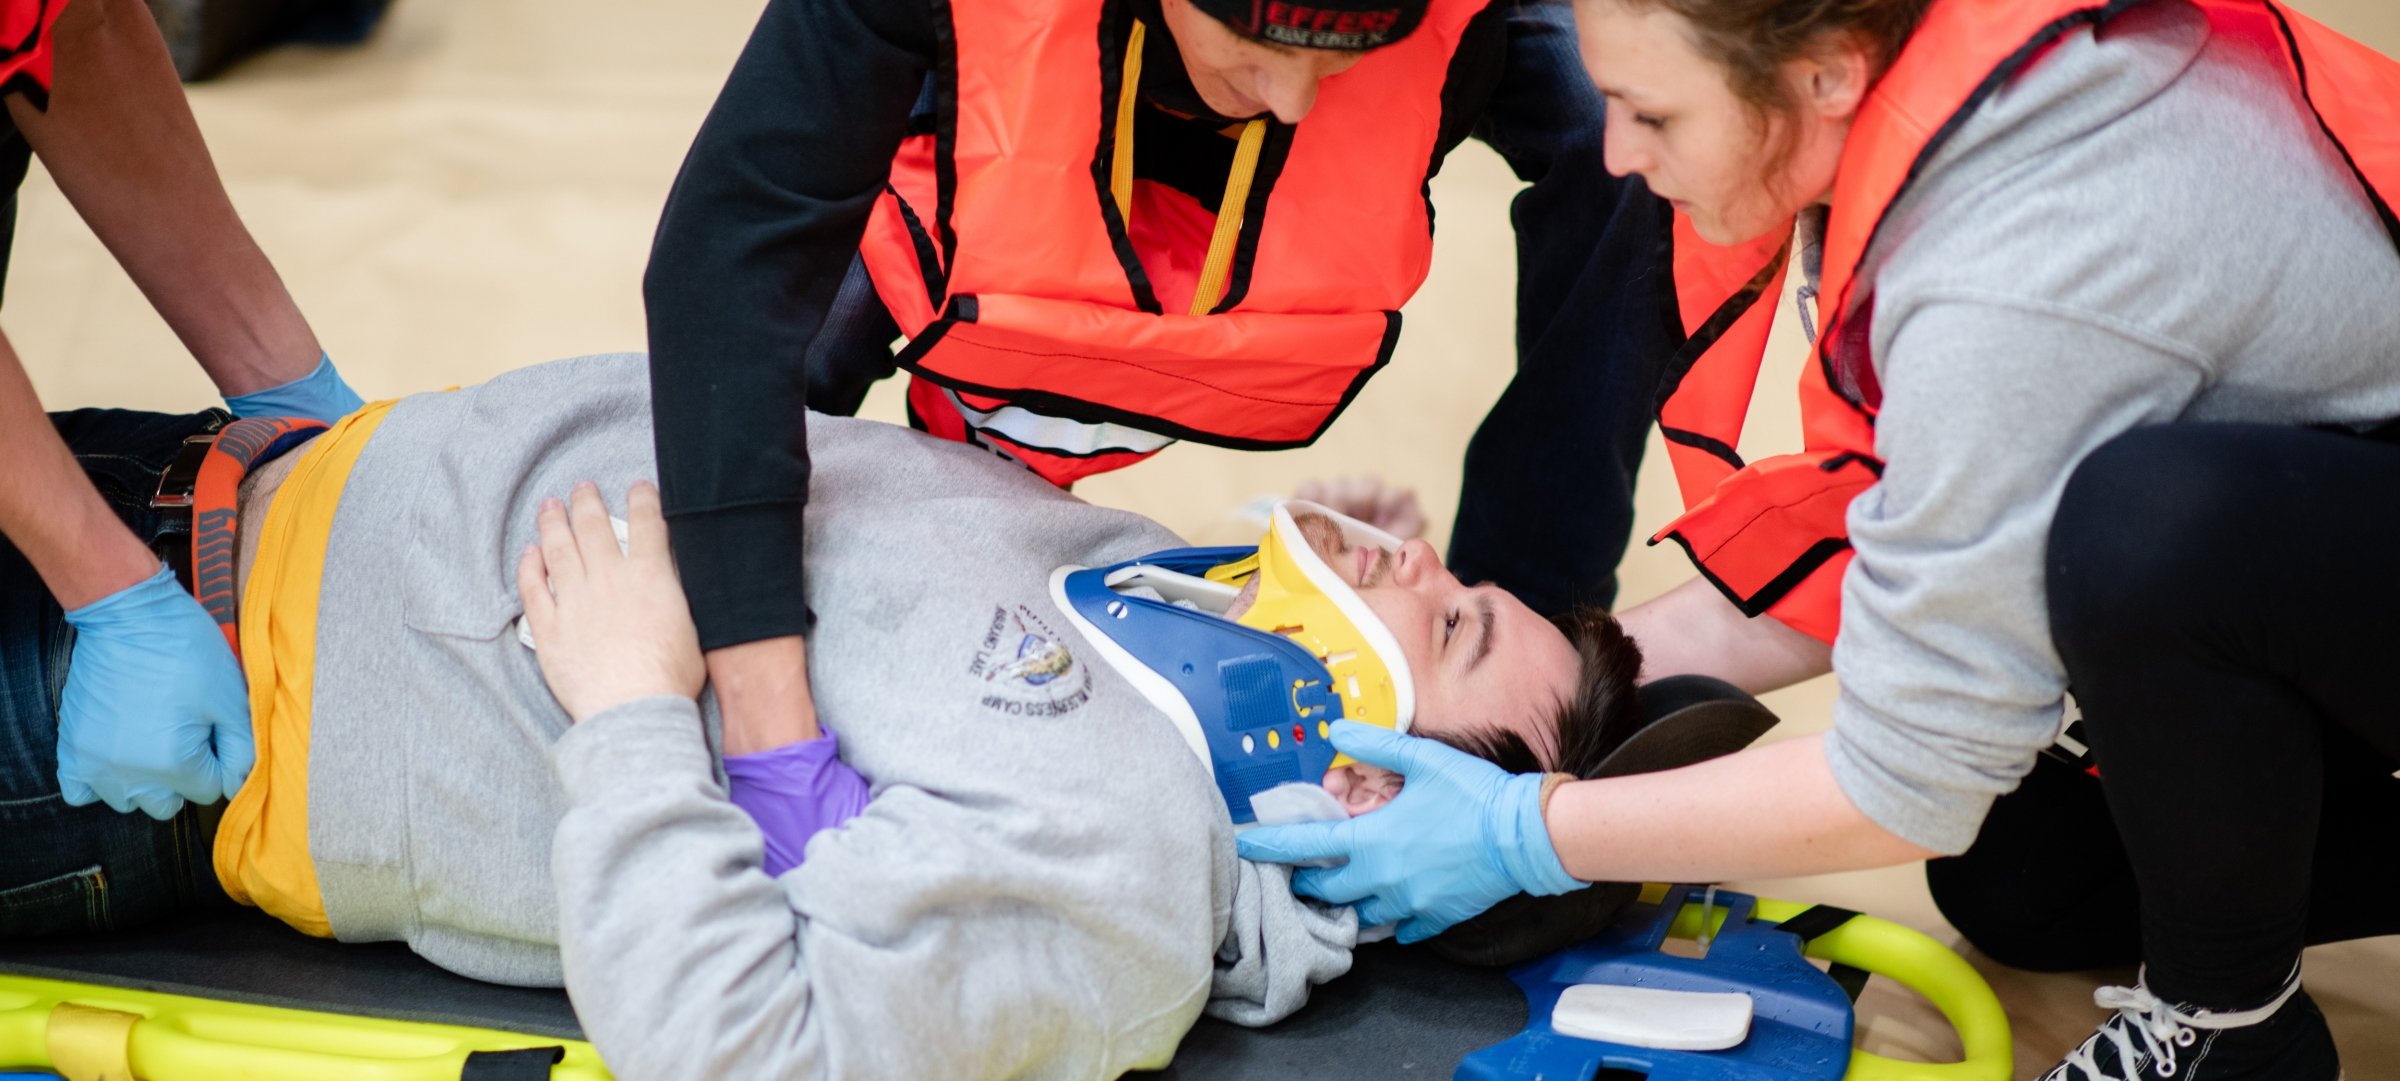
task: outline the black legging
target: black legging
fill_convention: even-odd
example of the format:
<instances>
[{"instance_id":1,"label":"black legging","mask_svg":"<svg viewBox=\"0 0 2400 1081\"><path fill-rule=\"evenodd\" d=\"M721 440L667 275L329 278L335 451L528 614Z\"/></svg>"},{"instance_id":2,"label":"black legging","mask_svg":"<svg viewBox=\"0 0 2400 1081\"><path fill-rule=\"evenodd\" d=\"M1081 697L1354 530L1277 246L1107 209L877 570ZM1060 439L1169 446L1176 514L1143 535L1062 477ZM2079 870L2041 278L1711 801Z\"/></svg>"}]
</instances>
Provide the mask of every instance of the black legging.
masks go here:
<instances>
[{"instance_id":1,"label":"black legging","mask_svg":"<svg viewBox=\"0 0 2400 1081\"><path fill-rule=\"evenodd\" d=\"M1999 801L1970 852L1928 865L1928 880L1940 908L1977 948L2007 964L2050 970L2145 961L2151 988L2166 999L2227 1009L2253 1005L2276 992L2304 945L2400 932L2400 783L2390 776L2400 758L2400 445L2289 426L2189 424L2141 428L2094 452L2070 479L2050 535L2047 587L2053 634L2081 709L2102 781L2046 757L2017 791Z\"/></svg>"}]
</instances>

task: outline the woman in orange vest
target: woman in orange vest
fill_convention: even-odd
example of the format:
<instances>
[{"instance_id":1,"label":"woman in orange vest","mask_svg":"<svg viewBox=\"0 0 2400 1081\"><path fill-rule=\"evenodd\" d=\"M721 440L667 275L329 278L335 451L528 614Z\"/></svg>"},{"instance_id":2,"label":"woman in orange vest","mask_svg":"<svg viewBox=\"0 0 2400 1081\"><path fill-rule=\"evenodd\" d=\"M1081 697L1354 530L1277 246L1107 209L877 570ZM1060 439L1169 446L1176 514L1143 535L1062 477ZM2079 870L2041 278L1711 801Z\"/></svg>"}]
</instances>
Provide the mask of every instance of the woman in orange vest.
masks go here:
<instances>
[{"instance_id":1,"label":"woman in orange vest","mask_svg":"<svg viewBox=\"0 0 2400 1081\"><path fill-rule=\"evenodd\" d=\"M1136 462L1179 438L1257 450L1312 442L1391 354L1406 302L1429 268L1433 222L1425 191L1446 153L1471 134L1490 142L1531 185L1514 204L1520 254L1517 375L1468 449L1451 565L1552 612L1611 597L1659 365L1673 348L1664 204L1603 168L1600 100L1578 61L1568 0L772 0L693 146L663 216L645 282L663 499L716 691L738 743L769 747L816 733L805 683L805 411L854 412L872 380L906 368L912 420L937 434L983 446L1058 483Z\"/></svg>"},{"instance_id":2,"label":"woman in orange vest","mask_svg":"<svg viewBox=\"0 0 2400 1081\"><path fill-rule=\"evenodd\" d=\"M1342 749L1408 774L1399 800L1351 823L1253 832L1242 849L1257 859L1347 858L1345 867L1298 871L1297 887L1420 937L1517 891L1556 892L1593 880L1704 880L1817 873L1937 857L1932 884L1961 929L2003 958L2054 967L2141 960L2142 983L2097 996L2117 1012L2046 1077L2334 1080L2341 1071L2321 1015L2298 985L2304 943L2400 931L2388 839L2400 822L2400 689L2389 677L2400 642L2389 540L2400 524L2400 265L2400 65L2269 0L1579 0L1588 65L1610 102L1609 158L1677 206L1677 288L1690 341L1671 367L1660 411L1691 509L1661 534L1691 551L1702 578L1624 615L1654 675L1698 670L1763 690L1830 669L1842 680L1833 729L1662 776L1564 784L1501 772L1420 740L1336 728ZM1796 217L1804 319L1816 346L1803 380L1804 451L1746 462L1735 448ZM2084 722L2054 751L2070 685Z\"/></svg>"}]
</instances>

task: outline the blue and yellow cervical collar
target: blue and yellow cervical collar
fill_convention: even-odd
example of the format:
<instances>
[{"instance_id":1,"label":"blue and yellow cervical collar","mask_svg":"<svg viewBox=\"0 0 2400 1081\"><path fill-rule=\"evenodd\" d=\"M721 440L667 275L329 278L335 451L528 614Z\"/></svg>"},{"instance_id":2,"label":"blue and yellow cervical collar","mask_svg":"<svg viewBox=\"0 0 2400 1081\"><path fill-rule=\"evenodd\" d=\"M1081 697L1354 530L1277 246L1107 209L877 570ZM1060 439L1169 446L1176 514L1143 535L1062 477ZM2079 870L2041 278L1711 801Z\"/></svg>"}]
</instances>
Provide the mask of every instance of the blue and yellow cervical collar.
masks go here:
<instances>
[{"instance_id":1,"label":"blue and yellow cervical collar","mask_svg":"<svg viewBox=\"0 0 2400 1081\"><path fill-rule=\"evenodd\" d=\"M1401 542L1387 533L1309 502L1287 501L1278 505L1260 546L1172 549L1103 568L1061 567L1052 574L1052 593L1059 607L1115 669L1172 719L1211 772L1237 825L1256 821L1249 797L1281 783L1317 781L1341 759L1325 736L1332 720L1346 718L1407 732L1414 718L1413 684L1398 642L1301 533L1294 514L1320 514L1338 526L1347 544L1396 552ZM1234 621L1221 615L1243 588L1256 582L1255 603Z\"/></svg>"}]
</instances>

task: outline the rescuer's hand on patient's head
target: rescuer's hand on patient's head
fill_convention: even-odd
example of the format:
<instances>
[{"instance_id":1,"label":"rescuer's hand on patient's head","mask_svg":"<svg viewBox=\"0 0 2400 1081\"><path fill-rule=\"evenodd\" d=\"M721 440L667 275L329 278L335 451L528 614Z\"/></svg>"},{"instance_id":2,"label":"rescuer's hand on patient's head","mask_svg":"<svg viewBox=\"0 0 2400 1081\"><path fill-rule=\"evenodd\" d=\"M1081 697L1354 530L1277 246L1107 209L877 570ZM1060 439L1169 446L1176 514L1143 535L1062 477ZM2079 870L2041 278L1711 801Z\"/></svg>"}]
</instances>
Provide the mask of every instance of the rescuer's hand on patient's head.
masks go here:
<instances>
[{"instance_id":1,"label":"rescuer's hand on patient's head","mask_svg":"<svg viewBox=\"0 0 2400 1081\"><path fill-rule=\"evenodd\" d=\"M598 489L588 482L577 485L567 504L547 499L538 514L539 543L527 548L518 566L518 587L536 643L540 667L554 695L576 722L631 700L664 695L697 697L706 673L688 606L672 561L657 489L647 482L637 482L627 496L628 545L620 549Z\"/></svg>"}]
</instances>

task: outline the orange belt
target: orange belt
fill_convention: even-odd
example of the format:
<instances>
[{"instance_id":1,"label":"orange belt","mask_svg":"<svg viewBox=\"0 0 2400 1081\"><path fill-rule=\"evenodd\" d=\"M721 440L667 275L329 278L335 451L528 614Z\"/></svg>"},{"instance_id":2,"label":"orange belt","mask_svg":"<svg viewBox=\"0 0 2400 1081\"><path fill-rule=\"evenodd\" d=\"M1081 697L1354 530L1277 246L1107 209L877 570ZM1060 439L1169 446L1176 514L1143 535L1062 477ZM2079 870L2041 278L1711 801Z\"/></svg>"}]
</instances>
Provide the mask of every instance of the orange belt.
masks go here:
<instances>
[{"instance_id":1,"label":"orange belt","mask_svg":"<svg viewBox=\"0 0 2400 1081\"><path fill-rule=\"evenodd\" d=\"M277 457L327 428L325 424L308 418L241 418L213 431L191 435L163 473L149 506L173 514L179 511L190 514L190 542L188 547L166 551L164 560L215 621L238 657L239 651L235 573L239 485L250 470Z\"/></svg>"}]
</instances>

